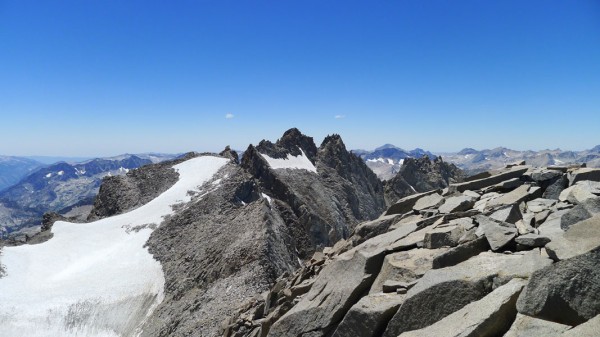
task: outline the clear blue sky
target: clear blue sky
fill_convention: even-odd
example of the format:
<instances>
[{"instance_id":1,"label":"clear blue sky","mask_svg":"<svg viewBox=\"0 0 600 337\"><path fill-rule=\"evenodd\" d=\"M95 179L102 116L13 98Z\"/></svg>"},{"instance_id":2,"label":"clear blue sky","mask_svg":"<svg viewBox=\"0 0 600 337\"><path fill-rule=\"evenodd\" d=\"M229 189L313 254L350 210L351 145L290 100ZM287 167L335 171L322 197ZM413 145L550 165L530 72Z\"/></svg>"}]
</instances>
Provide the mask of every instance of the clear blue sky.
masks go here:
<instances>
[{"instance_id":1,"label":"clear blue sky","mask_svg":"<svg viewBox=\"0 0 600 337\"><path fill-rule=\"evenodd\" d=\"M96 0L50 1L0 0L0 154L30 155L101 156L127 152L208 150L216 151L228 144L239 150L264 138L274 140L290 127L297 127L320 142L328 133L340 133L349 148L373 148L386 142L407 148L421 147L433 151L457 151L464 147L489 148L501 145L517 149L540 149L545 148L584 149L600 144L600 0L434 1L150 1Z\"/></svg>"}]
</instances>

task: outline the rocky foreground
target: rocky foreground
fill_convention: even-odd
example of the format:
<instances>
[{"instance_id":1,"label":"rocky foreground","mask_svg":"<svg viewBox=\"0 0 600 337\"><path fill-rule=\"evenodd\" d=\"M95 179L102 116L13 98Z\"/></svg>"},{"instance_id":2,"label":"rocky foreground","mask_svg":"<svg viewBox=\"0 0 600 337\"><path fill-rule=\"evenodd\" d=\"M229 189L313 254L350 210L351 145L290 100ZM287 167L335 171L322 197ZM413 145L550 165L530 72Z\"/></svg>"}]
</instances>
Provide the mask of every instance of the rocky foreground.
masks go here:
<instances>
[{"instance_id":1,"label":"rocky foreground","mask_svg":"<svg viewBox=\"0 0 600 337\"><path fill-rule=\"evenodd\" d=\"M282 337L403 336L599 336L600 327L600 169L552 167L540 169L517 164L494 173L487 172L442 190L435 190L406 197L393 204L376 220L358 224L349 238L314 254L311 260L294 273L284 273L268 291L244 304L234 315L223 322L223 336Z\"/></svg>"}]
</instances>

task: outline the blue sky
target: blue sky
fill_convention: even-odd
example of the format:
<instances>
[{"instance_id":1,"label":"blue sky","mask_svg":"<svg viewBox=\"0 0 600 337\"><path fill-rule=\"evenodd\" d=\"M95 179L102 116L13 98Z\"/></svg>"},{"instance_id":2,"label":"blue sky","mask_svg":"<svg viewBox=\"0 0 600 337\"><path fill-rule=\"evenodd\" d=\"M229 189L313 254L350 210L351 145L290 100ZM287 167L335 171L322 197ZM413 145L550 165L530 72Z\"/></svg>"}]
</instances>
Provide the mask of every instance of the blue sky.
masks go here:
<instances>
[{"instance_id":1,"label":"blue sky","mask_svg":"<svg viewBox=\"0 0 600 337\"><path fill-rule=\"evenodd\" d=\"M457 151L464 147L485 148L505 146L517 149L541 149L545 148L586 149L600 143L600 2L594 0L494 1L168 1L52 1L0 0L0 154L20 155L104 156L127 152L217 151L229 144L241 150L263 138L274 140L290 127L297 127L320 142L326 134L340 133L349 148L373 148L386 142L407 148L421 147L433 151Z\"/></svg>"}]
</instances>

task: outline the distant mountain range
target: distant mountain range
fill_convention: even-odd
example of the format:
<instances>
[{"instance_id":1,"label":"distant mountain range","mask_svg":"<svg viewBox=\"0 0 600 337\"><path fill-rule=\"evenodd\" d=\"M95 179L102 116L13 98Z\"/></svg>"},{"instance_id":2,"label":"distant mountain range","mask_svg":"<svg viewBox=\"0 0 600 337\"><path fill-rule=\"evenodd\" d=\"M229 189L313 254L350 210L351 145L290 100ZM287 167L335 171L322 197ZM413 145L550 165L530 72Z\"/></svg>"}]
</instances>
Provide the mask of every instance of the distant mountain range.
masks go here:
<instances>
[{"instance_id":1,"label":"distant mountain range","mask_svg":"<svg viewBox=\"0 0 600 337\"><path fill-rule=\"evenodd\" d=\"M385 144L372 151L360 150L353 150L352 152L364 160L369 168L371 168L377 175L380 179L387 180L392 179L399 171L403 163L406 158L420 158L427 155L430 159L434 159L436 157L431 153L419 148L409 151L403 149L390 144Z\"/></svg>"},{"instance_id":2,"label":"distant mountain range","mask_svg":"<svg viewBox=\"0 0 600 337\"><path fill-rule=\"evenodd\" d=\"M492 169L503 167L508 164L520 161L524 161L528 164L536 167L557 166L580 164L585 164L589 167L600 167L600 145L589 150L579 151L565 151L558 149L552 150L530 151L519 151L501 147L493 149L477 150L470 148L466 148L456 153L440 153L444 160L452 162L468 173L472 174Z\"/></svg>"},{"instance_id":3,"label":"distant mountain range","mask_svg":"<svg viewBox=\"0 0 600 337\"><path fill-rule=\"evenodd\" d=\"M372 151L360 150L353 150L352 152L362 158L371 169L383 180L388 180L394 177L399 171L405 158L419 158L426 155L432 159L436 156L441 156L443 160L455 164L468 175L504 167L508 164L525 160L527 164L537 167L556 166L579 164L585 163L588 167L600 167L600 145L589 150L579 151L564 151L559 149L535 151L519 151L501 147L493 149L476 150L471 148L466 148L456 153L432 153L418 148L410 152L390 144L386 144Z\"/></svg>"},{"instance_id":4,"label":"distant mountain range","mask_svg":"<svg viewBox=\"0 0 600 337\"><path fill-rule=\"evenodd\" d=\"M6 188L15 184L28 174L34 171L44 165L41 162L22 157L6 156L0 156L0 192Z\"/></svg>"},{"instance_id":5,"label":"distant mountain range","mask_svg":"<svg viewBox=\"0 0 600 337\"><path fill-rule=\"evenodd\" d=\"M16 157L11 157L5 162L13 164L3 167L12 167L13 177L23 176L14 184L14 179L7 181L9 186L0 191L0 236L23 229L37 231L43 214L50 211L71 217L85 219L90 210L102 180L106 176L126 174L130 170L141 166L174 158L176 155L154 154L146 154L136 155L127 154L108 158L98 158L77 163L58 162L51 165L46 165L27 159ZM27 170L27 163L33 168ZM16 163L25 163L17 167Z\"/></svg>"}]
</instances>

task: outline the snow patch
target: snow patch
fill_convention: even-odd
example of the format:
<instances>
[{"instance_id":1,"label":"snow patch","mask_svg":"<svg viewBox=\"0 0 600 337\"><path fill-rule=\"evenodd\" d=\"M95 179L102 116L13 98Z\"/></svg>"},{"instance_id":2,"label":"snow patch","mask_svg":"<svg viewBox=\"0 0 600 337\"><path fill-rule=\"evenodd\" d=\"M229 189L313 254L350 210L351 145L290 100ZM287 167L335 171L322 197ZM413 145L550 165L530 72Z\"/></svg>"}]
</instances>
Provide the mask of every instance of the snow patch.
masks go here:
<instances>
[{"instance_id":1,"label":"snow patch","mask_svg":"<svg viewBox=\"0 0 600 337\"><path fill-rule=\"evenodd\" d=\"M63 172L62 170L58 172L57 175L60 176L64 175L64 170Z\"/></svg>"},{"instance_id":2,"label":"snow patch","mask_svg":"<svg viewBox=\"0 0 600 337\"><path fill-rule=\"evenodd\" d=\"M23 336L39 337L46 336L134 336L145 319L162 300L165 280L160 263L156 261L144 246L154 228L162 222L164 216L172 214L172 205L181 202L189 202L192 197L188 191L198 191L199 187L212 178L230 160L217 157L206 156L191 159L173 167L179 174L179 180L169 189L147 204L127 213L84 224L56 222L52 228L53 238L43 244L4 247L2 251L2 261L6 274L0 281L0 323L2 335L18 337Z\"/></svg>"},{"instance_id":3,"label":"snow patch","mask_svg":"<svg viewBox=\"0 0 600 337\"><path fill-rule=\"evenodd\" d=\"M302 149L300 149L301 155L297 156L293 156L289 153L286 158L280 159L272 158L265 154L260 154L267 162L270 167L274 169L301 169L316 173L317 173L317 169L313 164L306 156Z\"/></svg>"},{"instance_id":4,"label":"snow patch","mask_svg":"<svg viewBox=\"0 0 600 337\"><path fill-rule=\"evenodd\" d=\"M46 178L50 178L52 175L52 173L49 173L45 175Z\"/></svg>"},{"instance_id":5,"label":"snow patch","mask_svg":"<svg viewBox=\"0 0 600 337\"><path fill-rule=\"evenodd\" d=\"M266 199L267 199L268 203L271 204L272 204L272 198L265 194L266 193L261 193L262 197Z\"/></svg>"}]
</instances>

